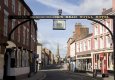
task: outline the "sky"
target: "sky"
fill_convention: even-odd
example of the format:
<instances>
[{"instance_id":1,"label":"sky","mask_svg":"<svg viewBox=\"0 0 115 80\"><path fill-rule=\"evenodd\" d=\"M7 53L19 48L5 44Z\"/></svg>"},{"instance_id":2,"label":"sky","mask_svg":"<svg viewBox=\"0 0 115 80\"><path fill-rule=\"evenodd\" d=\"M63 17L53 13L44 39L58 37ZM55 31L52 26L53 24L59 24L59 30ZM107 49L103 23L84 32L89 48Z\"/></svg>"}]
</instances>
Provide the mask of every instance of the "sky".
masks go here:
<instances>
[{"instance_id":1,"label":"sky","mask_svg":"<svg viewBox=\"0 0 115 80\"><path fill-rule=\"evenodd\" d=\"M104 8L108 9L112 7L112 0L25 0L25 1L33 12L34 15L58 15L58 10L61 9L62 9L62 15L101 15L101 14L103 10L103 8ZM91 21L80 19L75 19L71 20L73 19L66 20L66 30L53 30L53 22L52 18L51 20L42 19L44 20L36 20L38 29L37 36L38 42L42 43L43 45L43 47L45 47L51 50L53 54L56 54L57 48L57 44L59 44L60 53L61 57L65 57L67 52L66 53L67 49L67 42L70 36L71 37L73 34L73 32L75 28L75 24L78 23L82 23L80 24L87 26L85 27L89 27L90 31L90 33L92 32L93 28L91 24Z\"/></svg>"}]
</instances>

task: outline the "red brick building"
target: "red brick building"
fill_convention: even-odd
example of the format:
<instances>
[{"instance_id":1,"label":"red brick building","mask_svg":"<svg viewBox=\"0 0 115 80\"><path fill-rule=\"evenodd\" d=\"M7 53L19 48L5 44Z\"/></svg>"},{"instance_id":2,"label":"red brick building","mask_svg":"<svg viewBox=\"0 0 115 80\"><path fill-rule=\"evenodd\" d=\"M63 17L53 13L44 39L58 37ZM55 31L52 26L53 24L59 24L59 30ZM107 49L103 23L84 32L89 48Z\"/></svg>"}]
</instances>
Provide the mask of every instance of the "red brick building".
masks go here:
<instances>
[{"instance_id":1,"label":"red brick building","mask_svg":"<svg viewBox=\"0 0 115 80\"><path fill-rule=\"evenodd\" d=\"M25 20L23 19L9 19L8 16L11 15L33 15L33 13L29 7L24 1L25 0L0 0L0 76L1 74L0 79L4 78L3 77L3 73L4 74L7 76L19 76L23 74L27 74L30 73L30 68L29 61L32 62L32 56L34 56L30 53L36 53L37 43L36 45L37 39L37 25L35 21L33 20L30 21L19 26L13 33L11 37L11 41L16 45L15 49L16 50L12 49L11 53L15 53L13 54L7 54L7 60L5 54L6 48L6 44L8 40L8 35L10 32L15 26ZM5 66L7 65L7 71L3 71L6 69L6 67L3 66L5 65ZM12 62L12 61L14 61L13 65ZM7 62L8 64L4 63ZM12 58L13 56L13 60ZM5 58L5 62L4 60Z\"/></svg>"}]
</instances>

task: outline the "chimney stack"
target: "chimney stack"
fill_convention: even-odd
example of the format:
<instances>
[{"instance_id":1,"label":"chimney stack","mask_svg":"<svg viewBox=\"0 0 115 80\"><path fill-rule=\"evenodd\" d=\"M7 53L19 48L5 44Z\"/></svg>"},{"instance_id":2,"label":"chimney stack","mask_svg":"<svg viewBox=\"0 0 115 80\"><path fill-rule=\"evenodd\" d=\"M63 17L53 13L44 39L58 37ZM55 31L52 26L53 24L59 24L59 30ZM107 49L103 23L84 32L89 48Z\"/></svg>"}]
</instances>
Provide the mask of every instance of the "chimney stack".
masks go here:
<instances>
[{"instance_id":1,"label":"chimney stack","mask_svg":"<svg viewBox=\"0 0 115 80\"><path fill-rule=\"evenodd\" d=\"M115 11L115 0L112 0L112 10Z\"/></svg>"}]
</instances>

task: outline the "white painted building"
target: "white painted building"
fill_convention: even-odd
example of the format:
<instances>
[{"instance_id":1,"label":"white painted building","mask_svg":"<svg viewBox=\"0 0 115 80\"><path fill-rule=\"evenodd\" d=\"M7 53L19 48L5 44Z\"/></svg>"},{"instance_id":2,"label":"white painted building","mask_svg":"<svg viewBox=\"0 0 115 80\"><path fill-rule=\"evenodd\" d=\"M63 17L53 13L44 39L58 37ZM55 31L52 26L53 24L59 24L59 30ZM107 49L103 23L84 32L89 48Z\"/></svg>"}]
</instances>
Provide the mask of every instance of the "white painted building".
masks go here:
<instances>
[{"instance_id":1,"label":"white painted building","mask_svg":"<svg viewBox=\"0 0 115 80\"><path fill-rule=\"evenodd\" d=\"M76 66L75 63L75 59L74 61L75 57L75 41L71 43L70 46L70 70L73 71L74 71Z\"/></svg>"},{"instance_id":2,"label":"white painted building","mask_svg":"<svg viewBox=\"0 0 115 80\"><path fill-rule=\"evenodd\" d=\"M77 58L76 56L77 61L76 59L77 68L78 70L83 71L92 71L92 34L87 35L85 38L84 38L80 40L76 41L76 54Z\"/></svg>"},{"instance_id":3,"label":"white painted building","mask_svg":"<svg viewBox=\"0 0 115 80\"><path fill-rule=\"evenodd\" d=\"M37 58L38 64L38 70L42 69L41 68L42 56L42 44L38 43L37 46L37 54L40 56Z\"/></svg>"}]
</instances>

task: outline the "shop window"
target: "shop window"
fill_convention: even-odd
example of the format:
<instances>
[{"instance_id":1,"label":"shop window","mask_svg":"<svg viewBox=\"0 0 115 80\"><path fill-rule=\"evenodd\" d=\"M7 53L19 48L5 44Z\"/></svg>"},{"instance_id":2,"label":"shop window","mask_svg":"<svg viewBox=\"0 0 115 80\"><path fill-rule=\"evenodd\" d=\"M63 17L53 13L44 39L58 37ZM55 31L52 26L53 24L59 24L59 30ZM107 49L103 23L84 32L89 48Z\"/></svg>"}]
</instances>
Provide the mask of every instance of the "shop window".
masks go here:
<instances>
[{"instance_id":1,"label":"shop window","mask_svg":"<svg viewBox=\"0 0 115 80\"><path fill-rule=\"evenodd\" d=\"M15 20L12 20L12 30L15 26ZM13 31L11 38L14 40L14 33Z\"/></svg>"},{"instance_id":2,"label":"shop window","mask_svg":"<svg viewBox=\"0 0 115 80\"><path fill-rule=\"evenodd\" d=\"M28 51L24 50L24 58L25 56L24 61L24 66L27 67L27 62L28 64L27 57L27 52Z\"/></svg>"},{"instance_id":3,"label":"shop window","mask_svg":"<svg viewBox=\"0 0 115 80\"><path fill-rule=\"evenodd\" d=\"M97 60L99 60L99 54L97 54Z\"/></svg>"},{"instance_id":4,"label":"shop window","mask_svg":"<svg viewBox=\"0 0 115 80\"><path fill-rule=\"evenodd\" d=\"M12 49L11 56L11 66L12 68L15 67L16 57L15 59L15 54L16 50Z\"/></svg>"},{"instance_id":5,"label":"shop window","mask_svg":"<svg viewBox=\"0 0 115 80\"><path fill-rule=\"evenodd\" d=\"M97 55L95 53L95 62L97 62Z\"/></svg>"},{"instance_id":6,"label":"shop window","mask_svg":"<svg viewBox=\"0 0 115 80\"><path fill-rule=\"evenodd\" d=\"M114 53L112 51L111 56L111 58L112 62L111 60L113 66L114 60Z\"/></svg>"},{"instance_id":7,"label":"shop window","mask_svg":"<svg viewBox=\"0 0 115 80\"><path fill-rule=\"evenodd\" d=\"M23 55L23 50L21 48L20 52L20 56L19 54L20 60L20 67L22 67L22 59L23 61L22 57L23 59L22 53Z\"/></svg>"},{"instance_id":8,"label":"shop window","mask_svg":"<svg viewBox=\"0 0 115 80\"><path fill-rule=\"evenodd\" d=\"M5 9L4 11L4 36L7 36L8 32L8 13Z\"/></svg>"},{"instance_id":9,"label":"shop window","mask_svg":"<svg viewBox=\"0 0 115 80\"><path fill-rule=\"evenodd\" d=\"M23 52L21 49L17 49L15 53L15 63L16 67L21 67L25 65L24 61L24 57Z\"/></svg>"},{"instance_id":10,"label":"shop window","mask_svg":"<svg viewBox=\"0 0 115 80\"><path fill-rule=\"evenodd\" d=\"M100 61L100 68L102 68L102 61Z\"/></svg>"},{"instance_id":11,"label":"shop window","mask_svg":"<svg viewBox=\"0 0 115 80\"><path fill-rule=\"evenodd\" d=\"M24 67L25 62L24 61L24 57L25 59L24 55L25 53L23 49L22 51L22 67Z\"/></svg>"},{"instance_id":12,"label":"shop window","mask_svg":"<svg viewBox=\"0 0 115 80\"><path fill-rule=\"evenodd\" d=\"M19 67L23 66L22 65L22 50L20 49L18 54L19 58Z\"/></svg>"},{"instance_id":13,"label":"shop window","mask_svg":"<svg viewBox=\"0 0 115 80\"><path fill-rule=\"evenodd\" d=\"M15 12L15 0L12 0L12 11Z\"/></svg>"},{"instance_id":14,"label":"shop window","mask_svg":"<svg viewBox=\"0 0 115 80\"><path fill-rule=\"evenodd\" d=\"M20 31L20 27L18 27L18 41L19 43L21 38L20 37L21 34Z\"/></svg>"},{"instance_id":15,"label":"shop window","mask_svg":"<svg viewBox=\"0 0 115 80\"><path fill-rule=\"evenodd\" d=\"M28 59L29 59L28 55L29 57L28 52L29 51L23 50L22 53L22 67L27 67L29 64Z\"/></svg>"},{"instance_id":16,"label":"shop window","mask_svg":"<svg viewBox=\"0 0 115 80\"><path fill-rule=\"evenodd\" d=\"M112 51L111 55L112 53L111 57L113 61L114 59L114 53Z\"/></svg>"},{"instance_id":17,"label":"shop window","mask_svg":"<svg viewBox=\"0 0 115 80\"><path fill-rule=\"evenodd\" d=\"M110 66L110 53L108 53L108 69Z\"/></svg>"},{"instance_id":18,"label":"shop window","mask_svg":"<svg viewBox=\"0 0 115 80\"><path fill-rule=\"evenodd\" d=\"M4 3L7 7L8 5L8 0L4 0Z\"/></svg>"},{"instance_id":19,"label":"shop window","mask_svg":"<svg viewBox=\"0 0 115 80\"><path fill-rule=\"evenodd\" d=\"M18 15L21 15L21 4L19 0L18 3Z\"/></svg>"},{"instance_id":20,"label":"shop window","mask_svg":"<svg viewBox=\"0 0 115 80\"><path fill-rule=\"evenodd\" d=\"M16 54L17 58L17 67L20 67L20 55L19 57L20 53L20 51L21 50L17 49L17 56Z\"/></svg>"},{"instance_id":21,"label":"shop window","mask_svg":"<svg viewBox=\"0 0 115 80\"><path fill-rule=\"evenodd\" d=\"M26 67L26 51L24 49L23 54L23 66Z\"/></svg>"},{"instance_id":22,"label":"shop window","mask_svg":"<svg viewBox=\"0 0 115 80\"><path fill-rule=\"evenodd\" d=\"M26 27L24 25L23 30L23 44L25 44L26 40Z\"/></svg>"},{"instance_id":23,"label":"shop window","mask_svg":"<svg viewBox=\"0 0 115 80\"><path fill-rule=\"evenodd\" d=\"M99 54L97 54L97 69L100 69L100 63Z\"/></svg>"},{"instance_id":24,"label":"shop window","mask_svg":"<svg viewBox=\"0 0 115 80\"><path fill-rule=\"evenodd\" d=\"M28 63L29 58L28 51L26 51L26 67L29 66L29 61Z\"/></svg>"},{"instance_id":25,"label":"shop window","mask_svg":"<svg viewBox=\"0 0 115 80\"><path fill-rule=\"evenodd\" d=\"M27 33L26 37L27 35L26 39L27 37L26 41L27 47L29 44L29 29L27 27Z\"/></svg>"},{"instance_id":26,"label":"shop window","mask_svg":"<svg viewBox=\"0 0 115 80\"><path fill-rule=\"evenodd\" d=\"M17 67L17 50L16 48L15 55L15 67Z\"/></svg>"}]
</instances>

